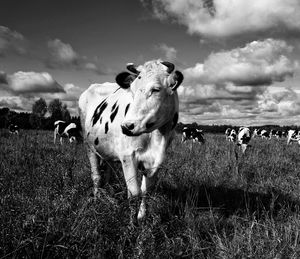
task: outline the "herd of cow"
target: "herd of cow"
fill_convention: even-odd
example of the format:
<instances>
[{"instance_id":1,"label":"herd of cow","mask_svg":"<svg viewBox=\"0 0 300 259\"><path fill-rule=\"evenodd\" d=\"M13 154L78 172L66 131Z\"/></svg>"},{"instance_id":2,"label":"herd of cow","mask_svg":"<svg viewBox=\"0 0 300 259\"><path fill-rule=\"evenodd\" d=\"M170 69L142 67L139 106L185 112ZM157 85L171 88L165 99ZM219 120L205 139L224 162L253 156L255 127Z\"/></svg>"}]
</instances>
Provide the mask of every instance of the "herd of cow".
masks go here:
<instances>
[{"instance_id":1,"label":"herd of cow","mask_svg":"<svg viewBox=\"0 0 300 259\"><path fill-rule=\"evenodd\" d=\"M105 165L117 161L121 162L129 198L136 197L141 197L141 203L137 215L137 219L142 219L146 213L146 194L154 183L159 169L165 157L166 150L169 146L175 134L175 128L178 121L179 104L177 90L183 80L183 74L175 69L174 63L158 60L153 60L137 67L131 63L127 64L127 72L121 72L116 77L116 90L110 95L103 97L98 85L92 85L82 93L79 99L79 110L82 129L79 133L79 127L73 123L68 124L63 121L55 121L54 143L58 135L62 144L62 137L68 137L70 142L83 138L87 147L88 157L90 162L94 187L94 196L97 198L100 181L108 179L108 175L112 173L112 167L107 165L103 171ZM241 127L237 132L233 129L226 129L226 139L235 142L245 151L252 137L259 136L264 137L273 135L257 130L252 133L248 127ZM182 134L182 142L189 140L205 143L203 132L198 129L193 129L185 127ZM288 131L288 142L297 140L300 145L300 136L298 131ZM138 170L143 169L142 179L140 182ZM278 137L285 136L278 131Z\"/></svg>"}]
</instances>

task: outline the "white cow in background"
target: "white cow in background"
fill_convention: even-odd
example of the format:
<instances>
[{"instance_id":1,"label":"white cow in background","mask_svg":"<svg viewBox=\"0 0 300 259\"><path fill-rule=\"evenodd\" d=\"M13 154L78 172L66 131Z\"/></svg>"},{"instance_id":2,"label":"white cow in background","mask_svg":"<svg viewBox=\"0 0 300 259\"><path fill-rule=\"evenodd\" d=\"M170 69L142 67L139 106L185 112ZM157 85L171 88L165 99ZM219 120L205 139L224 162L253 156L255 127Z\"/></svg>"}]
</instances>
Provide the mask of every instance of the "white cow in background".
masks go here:
<instances>
[{"instance_id":1,"label":"white cow in background","mask_svg":"<svg viewBox=\"0 0 300 259\"><path fill-rule=\"evenodd\" d=\"M154 60L136 68L131 62L126 68L133 73L123 72L117 75L116 81L120 87L114 93L103 98L93 87L88 88L79 98L79 108L84 137L89 147L88 154L91 165L92 177L94 184L94 195L97 196L100 177L100 167L104 161L110 162L117 161L121 162L129 198L142 196L142 200L138 214L139 219L144 218L146 211L145 196L150 187L155 181L155 176L165 157L165 152L174 135L174 130L178 120L178 96L176 90L183 80L182 72L175 71L172 63ZM141 184L138 178L138 167L146 168Z\"/></svg>"}]
</instances>

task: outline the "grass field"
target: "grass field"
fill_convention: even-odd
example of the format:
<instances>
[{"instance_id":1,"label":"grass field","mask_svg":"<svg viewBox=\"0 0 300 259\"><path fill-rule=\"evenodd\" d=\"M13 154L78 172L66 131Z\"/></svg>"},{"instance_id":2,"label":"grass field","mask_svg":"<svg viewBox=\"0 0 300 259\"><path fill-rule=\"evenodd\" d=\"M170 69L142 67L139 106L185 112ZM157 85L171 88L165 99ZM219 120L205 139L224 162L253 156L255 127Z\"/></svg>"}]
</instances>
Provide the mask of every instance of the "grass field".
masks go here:
<instances>
[{"instance_id":1,"label":"grass field","mask_svg":"<svg viewBox=\"0 0 300 259\"><path fill-rule=\"evenodd\" d=\"M116 166L116 175L113 183L102 191L102 195L96 202L91 199L92 184L88 159L83 145L53 145L52 132L42 131L22 131L20 136L11 136L2 129L0 137L0 258L243 258L300 258L300 147L295 144L286 147L286 139L265 141L258 139L252 141L252 146L243 157L233 144L225 142L224 136L206 134L206 145L181 144L179 136L175 139L167 153L167 158L159 174L159 180L153 192L148 198L148 217L139 224L131 225L129 221L129 203L126 197L126 189L120 167Z\"/></svg>"}]
</instances>

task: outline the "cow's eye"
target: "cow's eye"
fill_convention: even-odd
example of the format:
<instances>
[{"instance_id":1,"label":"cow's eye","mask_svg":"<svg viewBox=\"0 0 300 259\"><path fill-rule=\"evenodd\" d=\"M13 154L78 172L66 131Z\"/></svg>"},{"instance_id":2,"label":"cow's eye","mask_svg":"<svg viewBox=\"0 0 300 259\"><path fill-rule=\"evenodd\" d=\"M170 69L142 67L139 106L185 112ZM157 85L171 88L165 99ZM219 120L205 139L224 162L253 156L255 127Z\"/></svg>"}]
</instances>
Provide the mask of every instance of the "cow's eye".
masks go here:
<instances>
[{"instance_id":1,"label":"cow's eye","mask_svg":"<svg viewBox=\"0 0 300 259\"><path fill-rule=\"evenodd\" d=\"M153 88L152 91L152 93L159 92L160 92L160 88Z\"/></svg>"}]
</instances>

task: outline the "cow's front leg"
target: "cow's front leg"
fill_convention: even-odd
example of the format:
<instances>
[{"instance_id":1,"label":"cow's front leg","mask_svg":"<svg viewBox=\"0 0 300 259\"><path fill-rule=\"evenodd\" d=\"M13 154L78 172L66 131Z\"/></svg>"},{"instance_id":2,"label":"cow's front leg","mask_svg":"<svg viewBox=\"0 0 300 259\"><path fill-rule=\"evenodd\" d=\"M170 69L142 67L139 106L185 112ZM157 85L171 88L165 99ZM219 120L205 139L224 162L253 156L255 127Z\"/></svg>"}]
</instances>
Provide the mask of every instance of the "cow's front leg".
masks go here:
<instances>
[{"instance_id":1,"label":"cow's front leg","mask_svg":"<svg viewBox=\"0 0 300 259\"><path fill-rule=\"evenodd\" d=\"M142 199L138 214L138 218L139 220L143 219L146 215L146 197L147 193L154 184L156 181L156 171L157 171L156 169L154 173L153 171L150 176L143 175L142 181L141 190Z\"/></svg>"},{"instance_id":2,"label":"cow's front leg","mask_svg":"<svg viewBox=\"0 0 300 259\"><path fill-rule=\"evenodd\" d=\"M93 190L94 198L96 198L98 193L99 188L100 174L100 164L101 162L99 157L93 151L89 151L88 154L89 159L91 167L91 176L93 183Z\"/></svg>"},{"instance_id":3,"label":"cow's front leg","mask_svg":"<svg viewBox=\"0 0 300 259\"><path fill-rule=\"evenodd\" d=\"M128 156L124 156L121 161L124 174L125 181L127 187L128 197L130 200L130 209L131 213L130 218L131 223L133 222L133 218L136 213L136 205L137 199L135 198L139 197L141 192L138 180L137 173L137 162L135 157L134 154Z\"/></svg>"}]
</instances>

